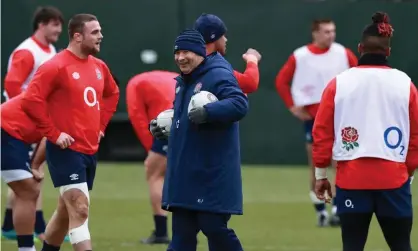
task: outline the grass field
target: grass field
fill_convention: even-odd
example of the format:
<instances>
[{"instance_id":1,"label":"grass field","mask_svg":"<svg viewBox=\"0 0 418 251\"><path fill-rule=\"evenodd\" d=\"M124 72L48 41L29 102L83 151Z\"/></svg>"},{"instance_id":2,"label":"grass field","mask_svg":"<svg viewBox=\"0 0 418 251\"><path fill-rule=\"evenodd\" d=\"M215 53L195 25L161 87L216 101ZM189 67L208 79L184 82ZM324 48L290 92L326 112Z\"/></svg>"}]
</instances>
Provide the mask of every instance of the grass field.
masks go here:
<instances>
[{"instance_id":1,"label":"grass field","mask_svg":"<svg viewBox=\"0 0 418 251\"><path fill-rule=\"evenodd\" d=\"M270 250L283 251L336 251L341 250L340 232L338 228L317 228L315 214L308 195L308 173L306 168L289 167L277 168L259 166L251 168L244 167L243 171L244 189L244 215L233 217L230 225L235 229L243 244L245 250L254 251ZM94 189L92 195L91 214L89 223L95 250L106 251L150 251L165 250L166 246L144 246L137 241L142 237L148 236L153 227L143 167L138 164L129 164L103 163L99 166ZM382 251L389 250L386 245L377 223L374 218L370 231L368 243L366 247L367 251ZM54 189L47 173L44 188L44 203L45 213L47 217L52 214L57 200L58 191ZM2 250L7 251L17 250L15 242L4 240L1 244ZM200 235L198 251L208 250L204 236ZM418 228L415 224L413 231L413 247L418 247ZM6 186L2 183L2 206L5 202L5 191ZM70 244L64 244L61 250L68 251L72 250ZM415 196L415 205L414 212L418 214L417 199ZM416 181L412 189L416 191L418 186Z\"/></svg>"}]
</instances>

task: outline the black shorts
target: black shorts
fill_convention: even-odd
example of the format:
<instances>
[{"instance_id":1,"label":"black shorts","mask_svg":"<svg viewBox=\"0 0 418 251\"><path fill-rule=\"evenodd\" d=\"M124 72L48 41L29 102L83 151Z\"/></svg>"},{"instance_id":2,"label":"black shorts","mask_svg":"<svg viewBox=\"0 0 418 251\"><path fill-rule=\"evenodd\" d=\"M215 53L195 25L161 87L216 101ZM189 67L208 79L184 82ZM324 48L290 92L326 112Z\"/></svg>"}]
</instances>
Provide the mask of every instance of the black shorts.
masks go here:
<instances>
[{"instance_id":1,"label":"black shorts","mask_svg":"<svg viewBox=\"0 0 418 251\"><path fill-rule=\"evenodd\" d=\"M96 173L97 159L96 155L90 155L77 152L68 148L66 149L62 149L58 146L48 141L47 140L46 147L46 158L50 174L54 187L59 187L74 184L82 183L86 182L89 190L92 190L95 176Z\"/></svg>"}]
</instances>

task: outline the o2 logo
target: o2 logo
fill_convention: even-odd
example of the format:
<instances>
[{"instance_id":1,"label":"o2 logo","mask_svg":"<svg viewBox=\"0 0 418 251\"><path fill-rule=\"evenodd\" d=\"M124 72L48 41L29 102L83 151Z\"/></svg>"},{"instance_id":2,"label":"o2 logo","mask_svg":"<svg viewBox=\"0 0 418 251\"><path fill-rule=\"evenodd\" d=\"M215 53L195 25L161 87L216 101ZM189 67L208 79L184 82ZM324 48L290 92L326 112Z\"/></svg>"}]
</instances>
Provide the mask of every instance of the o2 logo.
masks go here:
<instances>
[{"instance_id":1,"label":"o2 logo","mask_svg":"<svg viewBox=\"0 0 418 251\"><path fill-rule=\"evenodd\" d=\"M405 146L403 145L401 145L403 137L402 131L397 127L393 126L388 128L384 131L384 138L385 144L388 148L393 149L401 148L399 153L402 157L404 154ZM389 137L392 139L396 138L396 140L391 140L391 142L389 142ZM396 137L393 135L396 134ZM390 136L391 134L392 136L392 137Z\"/></svg>"},{"instance_id":2,"label":"o2 logo","mask_svg":"<svg viewBox=\"0 0 418 251\"><path fill-rule=\"evenodd\" d=\"M346 199L345 202L345 206L348 208L354 208L354 206L351 200L350 199Z\"/></svg>"},{"instance_id":3,"label":"o2 logo","mask_svg":"<svg viewBox=\"0 0 418 251\"><path fill-rule=\"evenodd\" d=\"M97 98L97 94L94 88L90 87L86 87L83 94L84 102L90 107L94 107L97 103L98 110L100 110L99 102L98 102Z\"/></svg>"}]
</instances>

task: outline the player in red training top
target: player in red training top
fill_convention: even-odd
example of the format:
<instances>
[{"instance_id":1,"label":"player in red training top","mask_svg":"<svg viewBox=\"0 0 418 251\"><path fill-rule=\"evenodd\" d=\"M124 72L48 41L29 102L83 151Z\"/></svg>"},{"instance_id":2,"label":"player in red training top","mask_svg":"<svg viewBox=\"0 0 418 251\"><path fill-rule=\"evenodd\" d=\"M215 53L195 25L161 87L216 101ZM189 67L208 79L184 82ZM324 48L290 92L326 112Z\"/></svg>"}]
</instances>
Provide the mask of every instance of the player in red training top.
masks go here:
<instances>
[{"instance_id":1,"label":"player in red training top","mask_svg":"<svg viewBox=\"0 0 418 251\"><path fill-rule=\"evenodd\" d=\"M332 158L337 161L336 197L342 232L343 251L363 251L366 242L369 226L373 213L375 213L390 249L394 251L411 251L410 237L412 225L412 204L409 178L418 166L418 93L409 76L403 72L389 67L387 60L391 50L390 45L393 29L386 14L379 12L372 16L373 23L365 28L359 47L360 56L359 65L336 76L325 89L316 118L313 130L314 141L313 146L313 158L315 166L316 186L315 190L319 200L329 199L332 195L326 172Z\"/></svg>"},{"instance_id":2,"label":"player in red training top","mask_svg":"<svg viewBox=\"0 0 418 251\"><path fill-rule=\"evenodd\" d=\"M32 156L36 162L31 161L29 154L31 148L31 144L40 142L43 136L36 130L36 126L22 110L21 107L22 95L18 95L1 105L1 170L1 176L14 193L15 198L13 208L14 228L16 232L19 250L35 251L34 244L34 235L36 206L41 186L40 182L43 178L42 170L39 169L43 160L39 160L39 151L35 150ZM45 141L41 145L39 149L44 147Z\"/></svg>"},{"instance_id":3,"label":"player in red training top","mask_svg":"<svg viewBox=\"0 0 418 251\"><path fill-rule=\"evenodd\" d=\"M33 18L33 32L32 36L26 39L15 48L9 58L7 73L4 80L4 95L6 99L12 98L25 91L29 82L40 65L54 56L56 53L53 43L57 42L62 30L63 16L59 10L50 6L38 7L35 12ZM3 223L2 230L2 236L8 239L16 239L16 233L14 230L12 214L13 216L12 206L14 202L14 193L9 189ZM36 237L42 240L44 239L44 233L46 224L43 216L42 205L42 196L40 192L37 205L35 229ZM35 143L32 147L33 149L36 145ZM30 152L32 155L32 148Z\"/></svg>"},{"instance_id":4,"label":"player in red training top","mask_svg":"<svg viewBox=\"0 0 418 251\"><path fill-rule=\"evenodd\" d=\"M202 35L206 43L206 48L207 54L218 52L222 55L226 55L226 44L227 40L225 36L227 29L223 21L218 17L212 14L202 14L195 22L194 29L198 30ZM242 56L247 64L245 72L241 73L237 71L234 71L234 75L236 78L240 87L244 93L249 94L254 92L257 90L259 83L259 74L258 63L261 59L260 53L254 49L250 49Z\"/></svg>"},{"instance_id":5,"label":"player in red training top","mask_svg":"<svg viewBox=\"0 0 418 251\"><path fill-rule=\"evenodd\" d=\"M68 47L59 53L52 59L43 64L36 73L23 97L22 107L27 114L36 122L38 130L48 139L46 146L48 167L54 187L59 187L60 195L57 210L48 225L43 250L58 250L68 229L74 250L79 251L92 250L88 225L89 201L89 192L92 188L96 169L96 155L101 137L116 108L119 96L119 90L106 64L92 55L100 51L100 44L103 38L100 25L95 16L88 14L76 14L69 22L68 29L70 40Z\"/></svg>"},{"instance_id":6,"label":"player in red training top","mask_svg":"<svg viewBox=\"0 0 418 251\"><path fill-rule=\"evenodd\" d=\"M180 74L166 71L153 71L135 75L128 83L126 93L128 115L135 131L138 137L148 154L145 163L146 174L154 218L155 229L150 237L140 241L145 244L167 244L170 242L167 231L167 212L161 209L162 192L167 161L166 157L168 144L168 140L160 140L153 138L149 130L149 124L151 120L155 118L163 111L172 108L175 94L175 78Z\"/></svg>"},{"instance_id":7,"label":"player in red training top","mask_svg":"<svg viewBox=\"0 0 418 251\"><path fill-rule=\"evenodd\" d=\"M333 226L339 225L339 220L337 214L337 208L334 202L332 210L332 217L329 217L324 203L316 198L314 191L315 182L314 167L312 164L312 128L322 93L327 83L338 74L349 68L357 65L357 58L350 50L335 42L336 30L334 22L329 19L313 20L312 27L312 35L313 41L311 44L303 46L295 50L289 58L276 77L276 87L279 94L290 111L297 118L303 122L305 132L306 148L309 164L311 168L310 176L310 197L314 205L317 212L318 222L318 226L325 226L329 224Z\"/></svg>"}]
</instances>

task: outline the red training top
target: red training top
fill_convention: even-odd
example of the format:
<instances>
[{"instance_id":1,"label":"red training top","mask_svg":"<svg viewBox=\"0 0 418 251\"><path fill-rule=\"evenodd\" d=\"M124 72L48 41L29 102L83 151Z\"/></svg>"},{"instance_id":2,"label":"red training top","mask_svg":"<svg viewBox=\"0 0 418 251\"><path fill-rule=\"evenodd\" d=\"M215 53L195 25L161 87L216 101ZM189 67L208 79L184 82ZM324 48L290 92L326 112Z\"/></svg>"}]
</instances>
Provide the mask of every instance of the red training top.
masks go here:
<instances>
[{"instance_id":1,"label":"red training top","mask_svg":"<svg viewBox=\"0 0 418 251\"><path fill-rule=\"evenodd\" d=\"M36 124L28 117L21 107L22 102L23 94L20 94L2 104L0 109L1 117L1 128L13 137L22 141L29 144L38 143L42 139L42 135L40 133L36 128Z\"/></svg>"},{"instance_id":2,"label":"red training top","mask_svg":"<svg viewBox=\"0 0 418 251\"><path fill-rule=\"evenodd\" d=\"M87 154L93 154L97 152L99 135L100 131L104 132L107 125L116 109L119 97L119 90L106 64L101 60L91 56L85 59L81 59L68 50L63 50L53 58L43 64L38 70L29 85L27 90L24 94L22 105L23 110L34 120L41 134L54 144L62 131L74 137L75 141L69 148L75 151Z\"/></svg>"},{"instance_id":3,"label":"red training top","mask_svg":"<svg viewBox=\"0 0 418 251\"><path fill-rule=\"evenodd\" d=\"M175 95L175 89L176 81L174 78L180 74L166 71L152 71L136 75L129 80L126 90L126 98L128 114L129 117L137 136L146 150L149 151L153 142L153 138L149 130L149 124L151 120L156 118L162 111L172 108Z\"/></svg>"},{"instance_id":4,"label":"red training top","mask_svg":"<svg viewBox=\"0 0 418 251\"><path fill-rule=\"evenodd\" d=\"M290 108L294 105L292 96L291 91L291 84L294 74L296 67L296 60L294 55L292 54L276 76L276 88L279 94L288 108ZM357 66L358 61L356 56L350 49L346 48L347 57L349 62L349 66L352 67ZM309 51L315 54L322 54L328 52L329 48L322 49L312 44L307 45ZM308 113L314 118L316 115L319 105L320 104L312 104L305 107Z\"/></svg>"},{"instance_id":5,"label":"red training top","mask_svg":"<svg viewBox=\"0 0 418 251\"><path fill-rule=\"evenodd\" d=\"M254 92L258 89L259 81L259 71L258 66L256 63L250 61L249 63L248 61L244 74L234 70L234 74L241 89L244 93L249 94Z\"/></svg>"}]
</instances>

